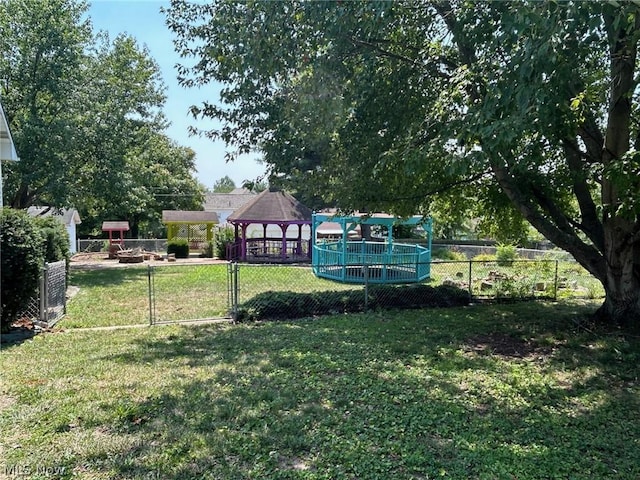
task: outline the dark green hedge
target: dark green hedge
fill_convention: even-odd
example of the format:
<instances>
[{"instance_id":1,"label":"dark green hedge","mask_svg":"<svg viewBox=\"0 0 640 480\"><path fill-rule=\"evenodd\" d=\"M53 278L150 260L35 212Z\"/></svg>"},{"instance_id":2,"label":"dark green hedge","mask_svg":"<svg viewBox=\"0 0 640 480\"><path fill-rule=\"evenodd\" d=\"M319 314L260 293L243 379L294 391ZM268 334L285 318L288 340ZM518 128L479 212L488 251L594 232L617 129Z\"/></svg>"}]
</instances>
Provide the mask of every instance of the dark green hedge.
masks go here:
<instances>
[{"instance_id":1,"label":"dark green hedge","mask_svg":"<svg viewBox=\"0 0 640 480\"><path fill-rule=\"evenodd\" d=\"M450 307L467 305L470 300L469 292L452 286L431 286L419 284L398 286L388 285L378 285L369 287L367 301L365 305L364 290L328 291L306 293L269 291L257 295L240 306L237 313L237 321L290 319L329 314L362 312L366 309L418 308Z\"/></svg>"},{"instance_id":2,"label":"dark green hedge","mask_svg":"<svg viewBox=\"0 0 640 480\"><path fill-rule=\"evenodd\" d=\"M3 208L0 214L0 250L1 302L0 319L2 332L7 330L17 314L26 307L29 300L38 290L40 274L44 264L45 246L45 234L34 219L25 212L8 208Z\"/></svg>"},{"instance_id":3,"label":"dark green hedge","mask_svg":"<svg viewBox=\"0 0 640 480\"><path fill-rule=\"evenodd\" d=\"M189 258L189 244L187 240L183 239L173 239L168 241L167 248L167 254L175 254L176 258Z\"/></svg>"},{"instance_id":4,"label":"dark green hedge","mask_svg":"<svg viewBox=\"0 0 640 480\"><path fill-rule=\"evenodd\" d=\"M0 224L1 282L2 295L1 326L2 330L6 331L15 318L17 314L25 308L32 297L38 293L39 283L41 272L45 262L50 263L65 260L68 270L70 257L68 232L63 224L55 217L31 217L26 212L7 208L1 210Z\"/></svg>"},{"instance_id":5,"label":"dark green hedge","mask_svg":"<svg viewBox=\"0 0 640 480\"><path fill-rule=\"evenodd\" d=\"M36 224L41 230L45 238L45 242L44 261L51 263L63 260L67 262L68 267L70 259L70 242L67 230L61 221L54 217L49 216L47 217L35 217Z\"/></svg>"}]
</instances>

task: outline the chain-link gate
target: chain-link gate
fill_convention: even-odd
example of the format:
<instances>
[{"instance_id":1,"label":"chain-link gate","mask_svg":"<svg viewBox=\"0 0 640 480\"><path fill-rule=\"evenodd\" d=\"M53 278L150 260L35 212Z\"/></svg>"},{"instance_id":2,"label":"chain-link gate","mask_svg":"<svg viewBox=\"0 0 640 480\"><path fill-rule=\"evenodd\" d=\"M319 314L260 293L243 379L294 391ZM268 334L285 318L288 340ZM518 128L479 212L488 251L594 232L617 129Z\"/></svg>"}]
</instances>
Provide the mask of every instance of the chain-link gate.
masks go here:
<instances>
[{"instance_id":1,"label":"chain-link gate","mask_svg":"<svg viewBox=\"0 0 640 480\"><path fill-rule=\"evenodd\" d=\"M232 293L231 288L231 273L232 265L225 263L198 265L170 265L156 266L152 265L148 266L149 321L151 325L167 322L212 320L231 318Z\"/></svg>"},{"instance_id":2,"label":"chain-link gate","mask_svg":"<svg viewBox=\"0 0 640 480\"><path fill-rule=\"evenodd\" d=\"M44 271L41 280L40 311L40 320L47 323L51 327L60 320L66 313L66 261L62 260L57 262L45 264Z\"/></svg>"},{"instance_id":3,"label":"chain-link gate","mask_svg":"<svg viewBox=\"0 0 640 480\"><path fill-rule=\"evenodd\" d=\"M24 320L40 322L50 328L66 315L66 260L61 261L50 263L45 263L41 271L37 294L30 299L23 311L19 312L16 316L16 320Z\"/></svg>"}]
</instances>

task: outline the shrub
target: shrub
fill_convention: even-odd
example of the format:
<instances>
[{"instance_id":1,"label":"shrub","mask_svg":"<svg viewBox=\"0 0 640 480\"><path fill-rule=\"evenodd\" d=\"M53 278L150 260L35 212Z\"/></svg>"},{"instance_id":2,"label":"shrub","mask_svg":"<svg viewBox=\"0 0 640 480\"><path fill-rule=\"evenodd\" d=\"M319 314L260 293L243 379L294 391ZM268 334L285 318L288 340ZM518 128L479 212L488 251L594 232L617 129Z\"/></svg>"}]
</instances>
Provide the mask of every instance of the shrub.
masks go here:
<instances>
[{"instance_id":1,"label":"shrub","mask_svg":"<svg viewBox=\"0 0 640 480\"><path fill-rule=\"evenodd\" d=\"M442 248L434 249L433 254L433 258L436 258L440 260L449 261L468 261L467 257L464 253L457 250L444 247Z\"/></svg>"},{"instance_id":2,"label":"shrub","mask_svg":"<svg viewBox=\"0 0 640 480\"><path fill-rule=\"evenodd\" d=\"M235 242L235 233L233 228L227 226L218 228L215 237L215 256L220 259L227 259L227 244Z\"/></svg>"},{"instance_id":3,"label":"shrub","mask_svg":"<svg viewBox=\"0 0 640 480\"><path fill-rule=\"evenodd\" d=\"M329 291L308 293L286 292L265 292L257 295L240 306L237 313L237 320L242 321L289 319L340 313L352 313L361 312L368 308L374 309L395 308L419 308L460 306L467 305L470 300L469 292L452 286L442 286L433 287L426 284L396 286L392 285L377 285L369 287L369 296L366 303L363 290Z\"/></svg>"},{"instance_id":4,"label":"shrub","mask_svg":"<svg viewBox=\"0 0 640 480\"><path fill-rule=\"evenodd\" d=\"M167 242L167 254L175 254L176 258L189 258L189 242L185 239L173 239Z\"/></svg>"},{"instance_id":5,"label":"shrub","mask_svg":"<svg viewBox=\"0 0 640 480\"><path fill-rule=\"evenodd\" d=\"M70 255L69 247L70 242L68 233L64 225L55 217L50 216L48 217L35 217L36 225L41 229L45 239L44 261L50 263L65 260L69 265Z\"/></svg>"},{"instance_id":6,"label":"shrub","mask_svg":"<svg viewBox=\"0 0 640 480\"><path fill-rule=\"evenodd\" d=\"M26 307L30 299L38 290L39 279L44 260L44 234L38 227L35 220L24 212L4 207L0 213L0 249L1 253L0 264L1 287L2 294L1 298L0 327L2 331L6 331L19 312Z\"/></svg>"},{"instance_id":7,"label":"shrub","mask_svg":"<svg viewBox=\"0 0 640 480\"><path fill-rule=\"evenodd\" d=\"M480 253L482 254L475 255L472 259L473 261L480 262L495 262L496 260L496 255L484 253Z\"/></svg>"},{"instance_id":8,"label":"shrub","mask_svg":"<svg viewBox=\"0 0 640 480\"><path fill-rule=\"evenodd\" d=\"M202 250L200 257L205 258L212 258L214 257L214 253L215 247L214 242L210 242L212 241L206 243L206 244Z\"/></svg>"},{"instance_id":9,"label":"shrub","mask_svg":"<svg viewBox=\"0 0 640 480\"><path fill-rule=\"evenodd\" d=\"M508 266L512 265L513 261L517 259L518 257L516 246L512 245L498 245L496 248L496 260L499 266Z\"/></svg>"}]
</instances>

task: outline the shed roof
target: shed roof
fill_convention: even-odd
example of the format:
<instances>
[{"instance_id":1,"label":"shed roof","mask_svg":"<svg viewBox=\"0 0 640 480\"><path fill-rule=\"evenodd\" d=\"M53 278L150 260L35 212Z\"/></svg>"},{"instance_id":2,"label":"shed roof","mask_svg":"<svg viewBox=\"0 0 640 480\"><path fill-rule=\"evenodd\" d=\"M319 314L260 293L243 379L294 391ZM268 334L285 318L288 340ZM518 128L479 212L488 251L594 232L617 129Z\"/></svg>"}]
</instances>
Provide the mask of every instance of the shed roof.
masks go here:
<instances>
[{"instance_id":1,"label":"shed roof","mask_svg":"<svg viewBox=\"0 0 640 480\"><path fill-rule=\"evenodd\" d=\"M254 223L311 223L312 211L288 193L273 189L267 189L255 197L253 200L231 214L227 220L231 222Z\"/></svg>"},{"instance_id":2,"label":"shed roof","mask_svg":"<svg viewBox=\"0 0 640 480\"><path fill-rule=\"evenodd\" d=\"M128 221L104 221L102 225L102 231L129 231L129 225Z\"/></svg>"},{"instance_id":3,"label":"shed roof","mask_svg":"<svg viewBox=\"0 0 640 480\"><path fill-rule=\"evenodd\" d=\"M172 210L162 210L162 219L163 223L188 223L192 224L197 223L218 223L219 220L216 212L206 211L194 211Z\"/></svg>"},{"instance_id":4,"label":"shed roof","mask_svg":"<svg viewBox=\"0 0 640 480\"><path fill-rule=\"evenodd\" d=\"M79 224L81 223L81 219L77 210L72 208L68 209L64 208L62 209L58 209L48 206L32 206L27 209L28 214L34 217L44 217L53 216L60 219L64 225Z\"/></svg>"}]
</instances>

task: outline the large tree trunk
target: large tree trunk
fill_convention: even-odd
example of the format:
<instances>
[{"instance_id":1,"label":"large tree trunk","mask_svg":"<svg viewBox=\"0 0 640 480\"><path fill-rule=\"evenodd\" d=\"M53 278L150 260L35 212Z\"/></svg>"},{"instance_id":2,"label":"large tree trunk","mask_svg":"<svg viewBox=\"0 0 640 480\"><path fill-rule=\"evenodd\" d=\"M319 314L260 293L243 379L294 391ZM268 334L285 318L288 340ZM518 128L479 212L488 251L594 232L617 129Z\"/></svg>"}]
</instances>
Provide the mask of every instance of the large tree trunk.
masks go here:
<instances>
[{"instance_id":1,"label":"large tree trunk","mask_svg":"<svg viewBox=\"0 0 640 480\"><path fill-rule=\"evenodd\" d=\"M635 328L640 326L640 240L636 224L632 219L621 216L619 210L621 202L615 179L611 173L602 177L602 191L604 246L604 253L606 268L605 278L601 279L605 289L606 300L598 312L598 318L618 324ZM610 57L611 92L602 157L602 164L606 167L621 160L630 148L631 119L633 114L632 99L635 83L634 78L637 50L637 41L633 36L629 37L629 25L618 24L612 16L605 15L604 20L609 35ZM640 14L629 23L636 31L640 26Z\"/></svg>"},{"instance_id":2,"label":"large tree trunk","mask_svg":"<svg viewBox=\"0 0 640 480\"><path fill-rule=\"evenodd\" d=\"M640 245L638 233L634 231L635 227L633 222L617 217L613 214L605 214L604 223L606 276L601 279L606 295L605 301L597 313L597 319L627 327L640 328ZM611 189L607 184L602 192L607 192Z\"/></svg>"},{"instance_id":3,"label":"large tree trunk","mask_svg":"<svg viewBox=\"0 0 640 480\"><path fill-rule=\"evenodd\" d=\"M633 249L627 247L616 256L616 262L612 265L608 265L606 278L603 283L606 295L604 303L596 313L596 318L601 321L618 325L623 327L636 329L640 328L640 267L639 250L637 247Z\"/></svg>"}]
</instances>

